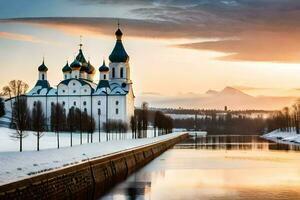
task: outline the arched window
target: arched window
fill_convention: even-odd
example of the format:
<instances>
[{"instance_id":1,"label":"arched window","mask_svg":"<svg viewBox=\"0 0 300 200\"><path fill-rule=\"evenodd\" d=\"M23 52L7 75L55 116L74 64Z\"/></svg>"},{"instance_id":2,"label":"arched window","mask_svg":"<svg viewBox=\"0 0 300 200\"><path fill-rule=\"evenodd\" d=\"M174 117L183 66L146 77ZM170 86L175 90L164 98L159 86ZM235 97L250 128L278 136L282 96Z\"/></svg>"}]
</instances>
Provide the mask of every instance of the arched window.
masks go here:
<instances>
[{"instance_id":1,"label":"arched window","mask_svg":"<svg viewBox=\"0 0 300 200\"><path fill-rule=\"evenodd\" d=\"M43 73L42 75L42 80L46 79L45 78L45 75Z\"/></svg>"},{"instance_id":2,"label":"arched window","mask_svg":"<svg viewBox=\"0 0 300 200\"><path fill-rule=\"evenodd\" d=\"M124 71L123 66L120 70L120 78L123 78Z\"/></svg>"},{"instance_id":3,"label":"arched window","mask_svg":"<svg viewBox=\"0 0 300 200\"><path fill-rule=\"evenodd\" d=\"M65 106L65 101L64 102L63 100L62 105Z\"/></svg>"},{"instance_id":4,"label":"arched window","mask_svg":"<svg viewBox=\"0 0 300 200\"><path fill-rule=\"evenodd\" d=\"M98 105L101 105L101 101L98 101Z\"/></svg>"},{"instance_id":5,"label":"arched window","mask_svg":"<svg viewBox=\"0 0 300 200\"><path fill-rule=\"evenodd\" d=\"M84 112L87 113L87 108L84 108Z\"/></svg>"},{"instance_id":6,"label":"arched window","mask_svg":"<svg viewBox=\"0 0 300 200\"><path fill-rule=\"evenodd\" d=\"M112 78L115 78L115 68L113 68L112 71Z\"/></svg>"},{"instance_id":7,"label":"arched window","mask_svg":"<svg viewBox=\"0 0 300 200\"><path fill-rule=\"evenodd\" d=\"M117 115L119 113L119 109L117 107L116 112Z\"/></svg>"},{"instance_id":8,"label":"arched window","mask_svg":"<svg viewBox=\"0 0 300 200\"><path fill-rule=\"evenodd\" d=\"M87 104L85 100L83 103L83 105L86 105Z\"/></svg>"},{"instance_id":9,"label":"arched window","mask_svg":"<svg viewBox=\"0 0 300 200\"><path fill-rule=\"evenodd\" d=\"M106 74L104 74L104 80L106 80Z\"/></svg>"},{"instance_id":10,"label":"arched window","mask_svg":"<svg viewBox=\"0 0 300 200\"><path fill-rule=\"evenodd\" d=\"M118 105L119 105L119 101L116 101L115 104Z\"/></svg>"},{"instance_id":11,"label":"arched window","mask_svg":"<svg viewBox=\"0 0 300 200\"><path fill-rule=\"evenodd\" d=\"M76 101L74 101L73 105L76 106Z\"/></svg>"},{"instance_id":12,"label":"arched window","mask_svg":"<svg viewBox=\"0 0 300 200\"><path fill-rule=\"evenodd\" d=\"M98 112L99 117L101 114L101 109L99 107Z\"/></svg>"},{"instance_id":13,"label":"arched window","mask_svg":"<svg viewBox=\"0 0 300 200\"><path fill-rule=\"evenodd\" d=\"M65 79L67 79L67 75L65 73Z\"/></svg>"}]
</instances>

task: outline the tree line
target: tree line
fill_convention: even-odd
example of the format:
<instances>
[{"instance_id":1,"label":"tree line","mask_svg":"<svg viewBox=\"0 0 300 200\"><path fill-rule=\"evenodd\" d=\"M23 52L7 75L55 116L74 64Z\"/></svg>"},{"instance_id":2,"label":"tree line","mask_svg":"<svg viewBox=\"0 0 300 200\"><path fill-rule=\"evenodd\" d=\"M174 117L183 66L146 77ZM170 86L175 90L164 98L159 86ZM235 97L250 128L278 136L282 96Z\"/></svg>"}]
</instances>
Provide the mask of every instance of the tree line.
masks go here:
<instances>
[{"instance_id":1,"label":"tree line","mask_svg":"<svg viewBox=\"0 0 300 200\"><path fill-rule=\"evenodd\" d=\"M162 112L160 111L153 111L149 110L149 106L147 102L143 102L140 109L135 109L135 114L131 118L130 123L131 131L132 129L133 138L140 138L144 137L147 133L148 128L149 124L153 124L154 133L154 137L164 134L167 134L172 132L173 128L173 119Z\"/></svg>"},{"instance_id":2,"label":"tree line","mask_svg":"<svg viewBox=\"0 0 300 200\"><path fill-rule=\"evenodd\" d=\"M229 110L225 115L221 117L217 117L216 112L212 112L204 117L198 118L174 119L174 123L176 128L183 128L193 130L198 130L207 131L208 135L219 134L237 134L239 135L260 134L264 132L267 126L267 120L262 118L252 118L244 116L232 117L232 114Z\"/></svg>"},{"instance_id":3,"label":"tree line","mask_svg":"<svg viewBox=\"0 0 300 200\"><path fill-rule=\"evenodd\" d=\"M276 112L273 116L268 119L268 128L270 131L277 130L277 129L281 131L287 132L291 132L294 131L298 134L300 134L300 101L298 100L297 102L290 107L285 107L281 110Z\"/></svg>"}]
</instances>

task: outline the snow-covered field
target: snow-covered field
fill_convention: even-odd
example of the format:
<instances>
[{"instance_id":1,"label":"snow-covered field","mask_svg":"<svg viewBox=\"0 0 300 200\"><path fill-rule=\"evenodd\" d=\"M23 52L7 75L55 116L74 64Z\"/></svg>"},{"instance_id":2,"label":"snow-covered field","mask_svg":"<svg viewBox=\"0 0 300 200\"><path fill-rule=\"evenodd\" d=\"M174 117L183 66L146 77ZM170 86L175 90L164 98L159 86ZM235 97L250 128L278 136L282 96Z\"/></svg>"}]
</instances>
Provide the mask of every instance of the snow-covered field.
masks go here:
<instances>
[{"instance_id":1,"label":"snow-covered field","mask_svg":"<svg viewBox=\"0 0 300 200\"><path fill-rule=\"evenodd\" d=\"M8 128L0 127L0 152L9 151L19 151L19 140L15 139L10 136L16 131ZM40 149L46 149L57 148L57 143L56 134L52 132L45 132L44 136L40 140ZM36 150L36 137L33 132L27 131L28 136L23 139L23 150L26 151ZM60 133L60 147L66 147L70 146L70 133ZM110 140L118 140L131 139L133 134L129 133L125 133L123 134L109 134ZM73 133L73 145L80 145L80 133ZM93 138L93 142L99 142L99 133L94 131ZM106 141L106 133L101 131L100 135L101 141ZM154 131L150 130L146 133L148 137L153 137L153 132ZM87 134L83 133L83 143L87 143Z\"/></svg>"},{"instance_id":2,"label":"snow-covered field","mask_svg":"<svg viewBox=\"0 0 300 200\"><path fill-rule=\"evenodd\" d=\"M284 132L277 130L276 130L261 136L264 138L275 142L289 144L295 144L300 145L300 134L297 134L296 131L288 132Z\"/></svg>"},{"instance_id":3,"label":"snow-covered field","mask_svg":"<svg viewBox=\"0 0 300 200\"><path fill-rule=\"evenodd\" d=\"M134 148L155 142L164 140L172 138L180 135L183 133L175 133L167 135L152 138L136 139L118 140L113 140L106 142L97 143L93 143L78 145L71 147L65 147L58 149L47 149L39 151L11 152L0 152L0 185L18 180L43 171L49 170L66 166L72 164L80 162L84 160L106 155L117 152L129 149Z\"/></svg>"}]
</instances>

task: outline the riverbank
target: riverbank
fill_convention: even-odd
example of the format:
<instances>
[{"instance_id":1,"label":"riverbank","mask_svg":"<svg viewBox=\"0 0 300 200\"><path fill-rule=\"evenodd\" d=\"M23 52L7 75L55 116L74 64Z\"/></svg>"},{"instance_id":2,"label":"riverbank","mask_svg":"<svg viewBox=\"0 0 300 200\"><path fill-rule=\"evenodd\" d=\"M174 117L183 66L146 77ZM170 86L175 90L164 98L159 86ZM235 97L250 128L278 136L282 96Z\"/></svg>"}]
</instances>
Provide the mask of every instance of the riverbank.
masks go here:
<instances>
[{"instance_id":1,"label":"riverbank","mask_svg":"<svg viewBox=\"0 0 300 200\"><path fill-rule=\"evenodd\" d=\"M165 135L153 138L118 140L119 141L114 140L106 142L85 144L71 147L66 147L58 149L52 149L42 150L38 152L37 151L15 152L0 152L0 185L4 184L25 178L29 177L35 174L76 164L83 162L87 160L93 160L93 159L123 151L168 140L172 139L184 134L185 133L173 133L171 134Z\"/></svg>"},{"instance_id":2,"label":"riverbank","mask_svg":"<svg viewBox=\"0 0 300 200\"><path fill-rule=\"evenodd\" d=\"M271 132L263 135L262 138L264 138L268 140L275 141L273 142L288 144L292 144L300 146L300 134L297 134L296 131L288 132L286 132L278 130L275 130Z\"/></svg>"}]
</instances>

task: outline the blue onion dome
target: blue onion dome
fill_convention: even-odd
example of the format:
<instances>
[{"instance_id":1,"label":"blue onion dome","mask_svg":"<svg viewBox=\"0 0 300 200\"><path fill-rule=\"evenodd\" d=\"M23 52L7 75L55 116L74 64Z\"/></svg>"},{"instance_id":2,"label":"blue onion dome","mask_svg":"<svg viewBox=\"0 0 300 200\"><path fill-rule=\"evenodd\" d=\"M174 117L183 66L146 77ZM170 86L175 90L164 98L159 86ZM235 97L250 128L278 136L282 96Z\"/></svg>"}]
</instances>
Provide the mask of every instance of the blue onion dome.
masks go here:
<instances>
[{"instance_id":1,"label":"blue onion dome","mask_svg":"<svg viewBox=\"0 0 300 200\"><path fill-rule=\"evenodd\" d=\"M42 63L38 68L38 71L43 72L47 72L48 70L48 69L44 63L44 59Z\"/></svg>"},{"instance_id":2,"label":"blue onion dome","mask_svg":"<svg viewBox=\"0 0 300 200\"><path fill-rule=\"evenodd\" d=\"M65 66L62 68L62 72L64 73L69 72L73 71L72 70L69 65L68 62L67 62Z\"/></svg>"},{"instance_id":3,"label":"blue onion dome","mask_svg":"<svg viewBox=\"0 0 300 200\"><path fill-rule=\"evenodd\" d=\"M120 29L118 29L115 34L117 39L115 46L112 52L109 57L109 60L112 62L127 62L129 61L129 57L125 50L125 49L122 43L122 36L123 34Z\"/></svg>"},{"instance_id":4,"label":"blue onion dome","mask_svg":"<svg viewBox=\"0 0 300 200\"><path fill-rule=\"evenodd\" d=\"M87 67L87 71L85 71L89 74L95 74L96 72L96 71L93 65L89 63L91 62L89 61L88 60Z\"/></svg>"},{"instance_id":5,"label":"blue onion dome","mask_svg":"<svg viewBox=\"0 0 300 200\"><path fill-rule=\"evenodd\" d=\"M109 67L106 66L105 61L104 59L103 62L102 66L99 67L99 71L102 72L108 72L109 71Z\"/></svg>"},{"instance_id":6,"label":"blue onion dome","mask_svg":"<svg viewBox=\"0 0 300 200\"><path fill-rule=\"evenodd\" d=\"M73 69L75 69L79 70L81 67L82 66L80 62L76 59L71 63L70 67Z\"/></svg>"}]
</instances>

